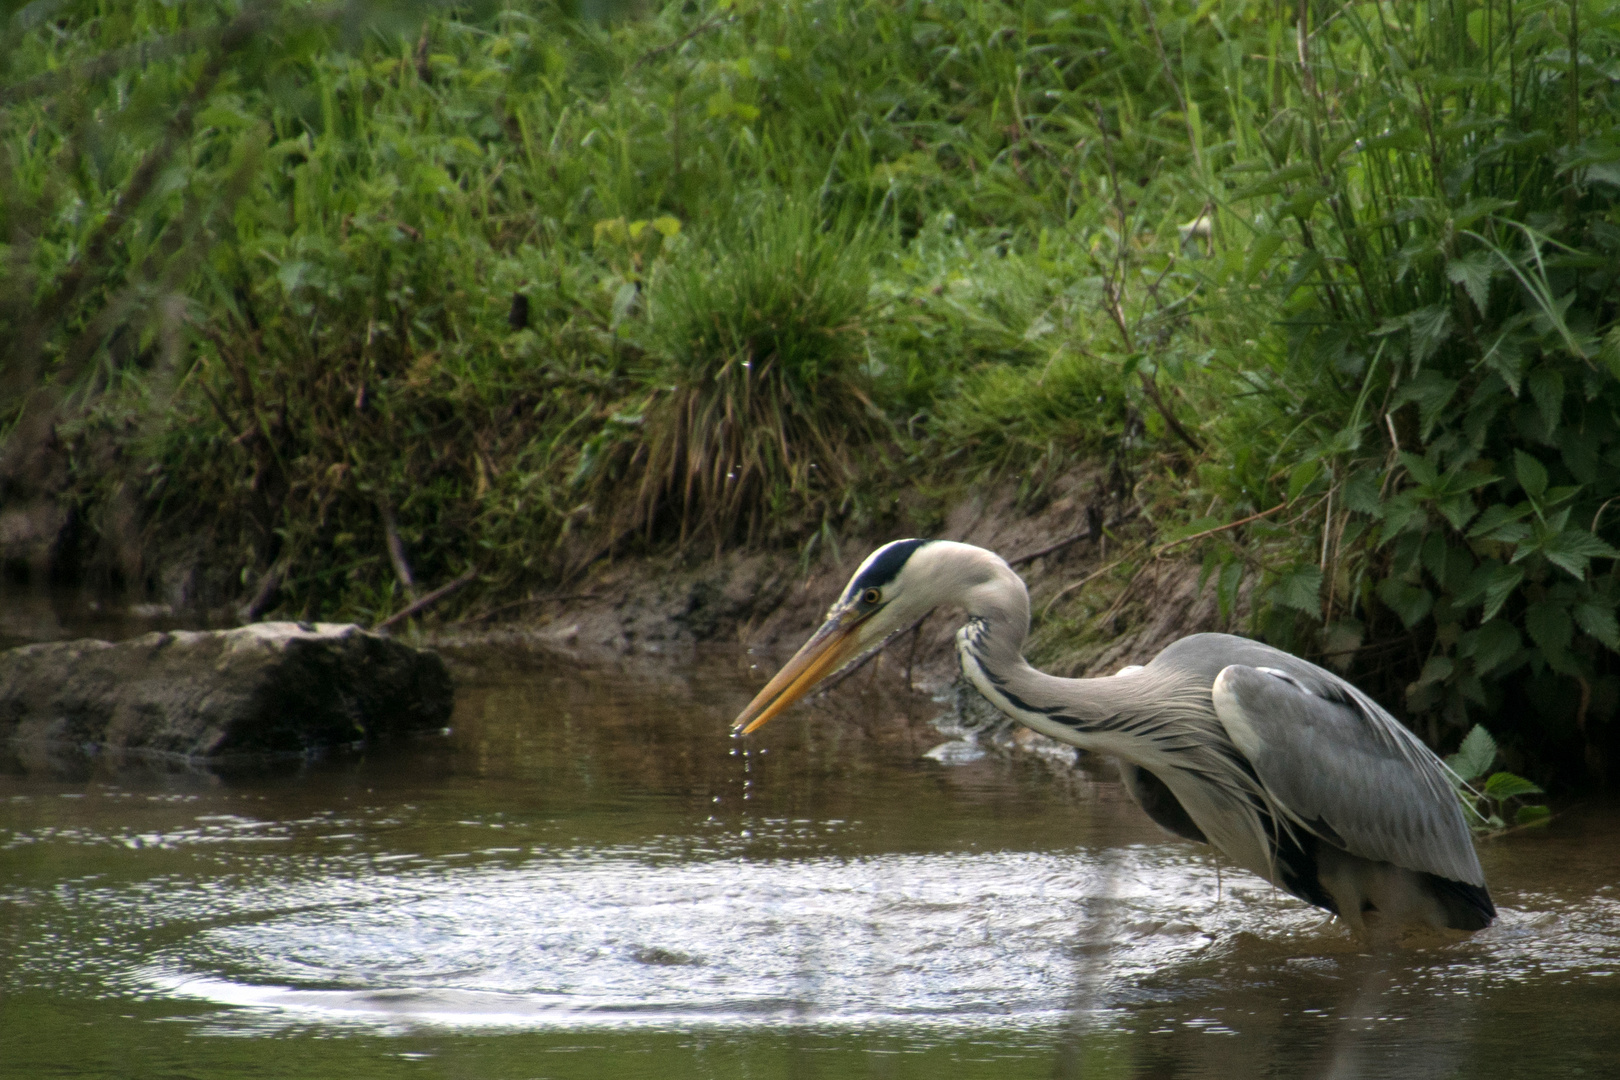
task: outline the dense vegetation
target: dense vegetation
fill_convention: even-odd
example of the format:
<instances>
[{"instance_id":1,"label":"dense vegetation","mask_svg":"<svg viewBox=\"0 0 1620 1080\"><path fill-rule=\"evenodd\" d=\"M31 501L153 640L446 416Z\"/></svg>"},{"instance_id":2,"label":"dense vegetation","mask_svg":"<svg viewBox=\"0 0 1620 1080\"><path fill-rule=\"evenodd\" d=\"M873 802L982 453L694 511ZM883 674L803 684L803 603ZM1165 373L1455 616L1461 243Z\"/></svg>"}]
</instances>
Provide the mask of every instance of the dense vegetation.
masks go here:
<instances>
[{"instance_id":1,"label":"dense vegetation","mask_svg":"<svg viewBox=\"0 0 1620 1080\"><path fill-rule=\"evenodd\" d=\"M1357 673L1444 745L1483 715L1523 760L1600 777L1617 742L1620 506L1620 2L1581 0L1271 6L1252 0L670 4L604 21L541 2L439 6L60 1L21 7L0 47L1 429L0 497L24 484L22 461L47 444L68 460L85 545L139 523L144 550L202 549L253 610L379 617L402 607L408 591L476 574L489 595L565 581L609 553L767 544L814 553L849 532L928 532L948 492L992 480L1034 502L1077 463L1101 463L1114 499L1140 508L1147 531L1108 581L1055 605L1052 626L1084 634L1150 559L1197 558L1228 611L1247 596L1253 632ZM89 570L145 573L129 558Z\"/></svg>"}]
</instances>

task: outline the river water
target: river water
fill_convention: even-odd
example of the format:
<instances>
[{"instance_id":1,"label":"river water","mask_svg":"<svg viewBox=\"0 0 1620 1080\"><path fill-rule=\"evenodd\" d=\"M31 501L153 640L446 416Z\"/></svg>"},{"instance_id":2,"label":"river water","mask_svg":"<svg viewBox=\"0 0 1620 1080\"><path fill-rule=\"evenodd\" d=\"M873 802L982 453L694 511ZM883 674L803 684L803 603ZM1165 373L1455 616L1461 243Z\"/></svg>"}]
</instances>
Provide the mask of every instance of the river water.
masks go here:
<instances>
[{"instance_id":1,"label":"river water","mask_svg":"<svg viewBox=\"0 0 1620 1080\"><path fill-rule=\"evenodd\" d=\"M1486 841L1481 853L1502 918L1468 941L1368 954L1319 913L1155 829L1102 768L1062 771L1036 759L925 752L945 739L920 722L939 707L893 696L861 676L744 741L729 737L726 724L770 672L738 653L584 667L536 655L489 651L453 655L461 690L451 731L405 746L277 770L219 775L183 768L102 774L94 760L0 751L0 1075L10 1077L654 1077L1427 1077L1616 1076L1620 1066L1620 813L1601 802L1569 807L1547 828Z\"/></svg>"}]
</instances>

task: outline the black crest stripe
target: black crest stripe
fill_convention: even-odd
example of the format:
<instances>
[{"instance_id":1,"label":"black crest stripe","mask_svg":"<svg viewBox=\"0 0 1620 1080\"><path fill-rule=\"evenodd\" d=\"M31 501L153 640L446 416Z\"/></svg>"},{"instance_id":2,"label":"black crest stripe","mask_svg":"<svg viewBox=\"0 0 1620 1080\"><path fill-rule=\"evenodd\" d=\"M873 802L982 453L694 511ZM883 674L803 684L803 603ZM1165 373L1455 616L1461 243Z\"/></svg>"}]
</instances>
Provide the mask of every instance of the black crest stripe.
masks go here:
<instances>
[{"instance_id":1,"label":"black crest stripe","mask_svg":"<svg viewBox=\"0 0 1620 1080\"><path fill-rule=\"evenodd\" d=\"M854 594L868 588L880 588L893 580L914 552L930 541L919 539L911 539L894 542L886 546L864 571L851 583L850 592Z\"/></svg>"}]
</instances>

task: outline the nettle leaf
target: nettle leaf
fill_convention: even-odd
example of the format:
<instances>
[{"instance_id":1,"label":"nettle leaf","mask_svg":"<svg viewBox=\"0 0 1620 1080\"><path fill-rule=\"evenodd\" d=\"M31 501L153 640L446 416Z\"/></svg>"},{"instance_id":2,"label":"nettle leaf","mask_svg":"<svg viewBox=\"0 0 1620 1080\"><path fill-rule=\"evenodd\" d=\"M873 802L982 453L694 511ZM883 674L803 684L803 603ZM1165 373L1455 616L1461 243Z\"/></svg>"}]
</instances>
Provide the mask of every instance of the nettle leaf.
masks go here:
<instances>
[{"instance_id":1,"label":"nettle leaf","mask_svg":"<svg viewBox=\"0 0 1620 1080\"><path fill-rule=\"evenodd\" d=\"M1348 509L1375 517L1381 516L1381 506L1379 497L1382 474L1378 468L1357 468L1350 472L1342 488L1342 496L1344 504Z\"/></svg>"},{"instance_id":2,"label":"nettle leaf","mask_svg":"<svg viewBox=\"0 0 1620 1080\"><path fill-rule=\"evenodd\" d=\"M1493 571L1486 583L1484 591L1484 608L1481 619L1487 622L1494 618L1510 595L1515 591L1524 578L1524 572L1521 567L1509 565L1500 567Z\"/></svg>"},{"instance_id":3,"label":"nettle leaf","mask_svg":"<svg viewBox=\"0 0 1620 1080\"><path fill-rule=\"evenodd\" d=\"M1461 532L1473 518L1477 511L1477 507L1472 497L1466 492L1461 492L1441 501L1437 505L1438 510L1457 531Z\"/></svg>"},{"instance_id":4,"label":"nettle leaf","mask_svg":"<svg viewBox=\"0 0 1620 1080\"><path fill-rule=\"evenodd\" d=\"M1600 348L1597 353L1597 358L1605 364L1616 377L1620 379L1620 324L1616 324L1604 337Z\"/></svg>"},{"instance_id":5,"label":"nettle leaf","mask_svg":"<svg viewBox=\"0 0 1620 1080\"><path fill-rule=\"evenodd\" d=\"M1599 538L1582 529L1570 528L1562 531L1548 539L1540 548L1541 553L1551 562L1578 579L1584 580L1590 559L1595 557L1612 558L1620 556L1620 552Z\"/></svg>"},{"instance_id":6,"label":"nettle leaf","mask_svg":"<svg viewBox=\"0 0 1620 1080\"><path fill-rule=\"evenodd\" d=\"M1492 252L1482 250L1449 260L1446 265L1446 277L1454 284L1461 285L1473 301L1482 316L1488 306L1490 283L1493 276L1500 268L1500 264Z\"/></svg>"},{"instance_id":7,"label":"nettle leaf","mask_svg":"<svg viewBox=\"0 0 1620 1080\"><path fill-rule=\"evenodd\" d=\"M1526 610L1525 617L1526 628L1535 644L1547 654L1562 654L1572 641L1574 628L1569 611L1562 604L1552 601L1541 601L1530 605Z\"/></svg>"},{"instance_id":8,"label":"nettle leaf","mask_svg":"<svg viewBox=\"0 0 1620 1080\"><path fill-rule=\"evenodd\" d=\"M1244 284L1253 284L1268 268L1272 257L1283 243L1285 238L1281 232L1271 232L1256 236L1251 243L1244 275Z\"/></svg>"},{"instance_id":9,"label":"nettle leaf","mask_svg":"<svg viewBox=\"0 0 1620 1080\"><path fill-rule=\"evenodd\" d=\"M1487 797L1499 801L1526 795L1545 793L1538 785L1526 779L1505 771L1500 771L1491 775L1484 785L1483 792Z\"/></svg>"},{"instance_id":10,"label":"nettle leaf","mask_svg":"<svg viewBox=\"0 0 1620 1080\"><path fill-rule=\"evenodd\" d=\"M1399 616L1406 627L1410 628L1423 620L1432 609L1434 600L1432 594L1426 589L1408 584L1395 578L1390 578L1381 583L1378 590L1379 596L1387 606Z\"/></svg>"},{"instance_id":11,"label":"nettle leaf","mask_svg":"<svg viewBox=\"0 0 1620 1080\"><path fill-rule=\"evenodd\" d=\"M1526 382L1541 414L1545 429L1549 433L1556 429L1562 411L1562 404L1565 392L1563 376L1553 368L1543 366L1530 373Z\"/></svg>"},{"instance_id":12,"label":"nettle leaf","mask_svg":"<svg viewBox=\"0 0 1620 1080\"><path fill-rule=\"evenodd\" d=\"M1410 528L1420 528L1427 523L1427 515L1423 510L1418 495L1415 491L1408 490L1400 493L1386 501L1382 506L1384 522L1381 543L1387 542Z\"/></svg>"},{"instance_id":13,"label":"nettle leaf","mask_svg":"<svg viewBox=\"0 0 1620 1080\"><path fill-rule=\"evenodd\" d=\"M1473 198L1453 211L1451 217L1452 228L1460 230L1468 228L1483 217L1501 210L1510 209L1517 205L1516 201L1487 196Z\"/></svg>"},{"instance_id":14,"label":"nettle leaf","mask_svg":"<svg viewBox=\"0 0 1620 1080\"><path fill-rule=\"evenodd\" d=\"M1501 666L1517 654L1522 646L1520 631L1505 619L1493 619L1478 628L1473 639L1472 657L1476 674L1483 675Z\"/></svg>"},{"instance_id":15,"label":"nettle leaf","mask_svg":"<svg viewBox=\"0 0 1620 1080\"><path fill-rule=\"evenodd\" d=\"M1515 463L1515 474L1520 484L1532 500L1538 499L1546 490L1548 483L1548 474L1546 468L1535 458L1521 450L1515 449L1514 453Z\"/></svg>"},{"instance_id":16,"label":"nettle leaf","mask_svg":"<svg viewBox=\"0 0 1620 1080\"><path fill-rule=\"evenodd\" d=\"M1296 467L1291 473L1288 490L1288 497L1290 501L1298 498L1320 475L1322 471L1322 464L1320 460L1313 458Z\"/></svg>"},{"instance_id":17,"label":"nettle leaf","mask_svg":"<svg viewBox=\"0 0 1620 1080\"><path fill-rule=\"evenodd\" d=\"M1451 332L1451 313L1448 305L1436 304L1421 308L1407 315L1404 320L1411 332L1410 353L1414 367L1419 367L1435 354Z\"/></svg>"},{"instance_id":18,"label":"nettle leaf","mask_svg":"<svg viewBox=\"0 0 1620 1080\"><path fill-rule=\"evenodd\" d=\"M1436 582L1444 583L1447 579L1446 569L1450 552L1447 545L1445 536L1441 530L1436 530L1425 536L1420 552L1420 562Z\"/></svg>"},{"instance_id":19,"label":"nettle leaf","mask_svg":"<svg viewBox=\"0 0 1620 1080\"><path fill-rule=\"evenodd\" d=\"M1485 365L1502 377L1514 397L1518 397L1524 368L1527 357L1524 335L1514 328L1508 328L1499 333L1482 358Z\"/></svg>"},{"instance_id":20,"label":"nettle leaf","mask_svg":"<svg viewBox=\"0 0 1620 1080\"><path fill-rule=\"evenodd\" d=\"M1442 683L1451 677L1455 670L1455 664L1450 658L1443 655L1435 655L1428 658L1416 682L1418 686Z\"/></svg>"},{"instance_id":21,"label":"nettle leaf","mask_svg":"<svg viewBox=\"0 0 1620 1080\"><path fill-rule=\"evenodd\" d=\"M1399 460L1419 485L1431 489L1438 483L1439 473L1436 464L1422 457L1404 451L1399 453ZM1411 387L1410 382L1396 397L1392 407L1396 407L1413 398L1401 396Z\"/></svg>"},{"instance_id":22,"label":"nettle leaf","mask_svg":"<svg viewBox=\"0 0 1620 1080\"><path fill-rule=\"evenodd\" d=\"M1295 566L1273 583L1267 595L1277 605L1293 609L1319 618L1321 613L1320 591L1323 580L1322 570L1315 564L1305 563Z\"/></svg>"},{"instance_id":23,"label":"nettle leaf","mask_svg":"<svg viewBox=\"0 0 1620 1080\"><path fill-rule=\"evenodd\" d=\"M1476 724L1464 739L1456 752L1445 759L1446 765L1463 781L1470 781L1484 774L1496 760L1498 749L1495 740L1482 725Z\"/></svg>"},{"instance_id":24,"label":"nettle leaf","mask_svg":"<svg viewBox=\"0 0 1620 1080\"><path fill-rule=\"evenodd\" d=\"M1537 825L1546 823L1551 817L1551 810L1546 805L1527 805L1519 807L1515 814L1515 823L1521 826Z\"/></svg>"},{"instance_id":25,"label":"nettle leaf","mask_svg":"<svg viewBox=\"0 0 1620 1080\"><path fill-rule=\"evenodd\" d=\"M1620 627L1613 606L1596 599L1591 599L1578 604L1573 609L1574 618L1583 631L1600 642L1611 650L1620 651Z\"/></svg>"},{"instance_id":26,"label":"nettle leaf","mask_svg":"<svg viewBox=\"0 0 1620 1080\"><path fill-rule=\"evenodd\" d=\"M1521 520L1531 512L1529 503L1520 503L1515 508L1499 503L1488 506L1467 534L1470 538L1516 543L1530 535L1530 527Z\"/></svg>"}]
</instances>

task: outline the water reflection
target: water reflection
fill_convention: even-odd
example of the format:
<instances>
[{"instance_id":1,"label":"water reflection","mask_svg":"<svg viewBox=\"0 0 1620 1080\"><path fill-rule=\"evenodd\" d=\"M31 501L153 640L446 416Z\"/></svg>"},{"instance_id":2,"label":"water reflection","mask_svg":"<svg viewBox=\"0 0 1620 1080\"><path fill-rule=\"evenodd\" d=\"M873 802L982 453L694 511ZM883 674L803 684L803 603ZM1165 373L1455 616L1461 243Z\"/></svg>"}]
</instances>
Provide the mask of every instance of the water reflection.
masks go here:
<instances>
[{"instance_id":1,"label":"water reflection","mask_svg":"<svg viewBox=\"0 0 1620 1080\"><path fill-rule=\"evenodd\" d=\"M1615 1051L1620 927L1614 811L1591 806L1558 820L1546 834L1503 838L1482 851L1503 919L1466 943L1369 956L1315 911L1156 832L1104 774L1058 774L1041 762L923 756L943 738L891 720L927 705L883 694L880 683L846 687L816 715L777 722L768 739L730 740L724 726L759 681L737 655L584 670L520 655L459 657L464 689L448 740L282 772L228 776L158 771L64 776L47 763L13 761L0 783L0 1056L31 1072L64 1068L84 1077L127 1073L116 1045L141 1044L152 1060L205 1073L252 1065L264 1075L403 1075L429 1057L454 1058L458 1075L532 1076L543 1052L547 1075L626 1076L626 1054L656 1077L753 1075L1229 1077L1242 1071L1275 1076L1496 1076L1606 1069ZM281 1048L270 1061L250 1050L269 1038Z\"/></svg>"}]
</instances>

